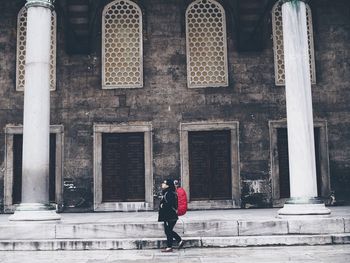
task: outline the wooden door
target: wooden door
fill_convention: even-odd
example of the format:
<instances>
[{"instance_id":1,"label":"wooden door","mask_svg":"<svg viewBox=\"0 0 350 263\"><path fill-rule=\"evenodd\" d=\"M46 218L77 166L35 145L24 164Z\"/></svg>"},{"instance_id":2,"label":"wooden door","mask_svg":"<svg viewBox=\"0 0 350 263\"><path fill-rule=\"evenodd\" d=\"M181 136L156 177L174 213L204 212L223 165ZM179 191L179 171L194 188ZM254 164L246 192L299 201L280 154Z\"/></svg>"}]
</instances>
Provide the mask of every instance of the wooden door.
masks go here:
<instances>
[{"instance_id":1,"label":"wooden door","mask_svg":"<svg viewBox=\"0 0 350 263\"><path fill-rule=\"evenodd\" d=\"M144 150L144 133L104 133L102 137L102 198L103 202L110 202L145 201L145 173Z\"/></svg>"},{"instance_id":2,"label":"wooden door","mask_svg":"<svg viewBox=\"0 0 350 263\"><path fill-rule=\"evenodd\" d=\"M223 130L225 131L208 131L188 132L189 149L190 195L191 200L223 200L232 199L231 166L231 151L230 153L231 138L230 131Z\"/></svg>"}]
</instances>

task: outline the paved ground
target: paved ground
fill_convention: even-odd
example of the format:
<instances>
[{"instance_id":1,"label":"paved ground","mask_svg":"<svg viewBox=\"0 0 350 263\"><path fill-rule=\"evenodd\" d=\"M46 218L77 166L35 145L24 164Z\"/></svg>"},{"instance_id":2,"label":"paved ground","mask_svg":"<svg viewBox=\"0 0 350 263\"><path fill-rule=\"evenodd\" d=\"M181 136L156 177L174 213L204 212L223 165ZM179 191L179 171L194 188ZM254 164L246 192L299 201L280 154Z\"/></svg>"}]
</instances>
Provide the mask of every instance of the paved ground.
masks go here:
<instances>
[{"instance_id":1,"label":"paved ground","mask_svg":"<svg viewBox=\"0 0 350 263\"><path fill-rule=\"evenodd\" d=\"M177 251L171 254L163 254L158 250L100 251L75 251L33 252L26 251L14 252L0 252L0 263L50 263L54 262L75 263L101 263L105 262L112 263L147 263L151 262L156 263L233 263L281 263L285 262L302 263L350 263L350 245L337 245L335 246L304 246L282 247L226 248L192 249Z\"/></svg>"}]
</instances>

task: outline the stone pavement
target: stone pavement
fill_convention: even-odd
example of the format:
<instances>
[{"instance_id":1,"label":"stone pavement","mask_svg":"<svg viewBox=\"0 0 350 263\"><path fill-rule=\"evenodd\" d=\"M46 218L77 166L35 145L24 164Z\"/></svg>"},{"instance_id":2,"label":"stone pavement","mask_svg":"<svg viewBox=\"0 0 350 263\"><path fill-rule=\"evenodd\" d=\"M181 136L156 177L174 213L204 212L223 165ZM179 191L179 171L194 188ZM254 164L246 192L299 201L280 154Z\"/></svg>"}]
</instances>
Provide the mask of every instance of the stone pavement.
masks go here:
<instances>
[{"instance_id":1,"label":"stone pavement","mask_svg":"<svg viewBox=\"0 0 350 263\"><path fill-rule=\"evenodd\" d=\"M157 250L123 250L101 251L19 251L0 252L0 263L50 263L54 262L81 263L162 263L233 263L281 263L285 262L296 263L350 263L350 245L334 245L332 246L304 246L282 247L217 248L195 249L187 249L174 252L170 254L164 254Z\"/></svg>"}]
</instances>

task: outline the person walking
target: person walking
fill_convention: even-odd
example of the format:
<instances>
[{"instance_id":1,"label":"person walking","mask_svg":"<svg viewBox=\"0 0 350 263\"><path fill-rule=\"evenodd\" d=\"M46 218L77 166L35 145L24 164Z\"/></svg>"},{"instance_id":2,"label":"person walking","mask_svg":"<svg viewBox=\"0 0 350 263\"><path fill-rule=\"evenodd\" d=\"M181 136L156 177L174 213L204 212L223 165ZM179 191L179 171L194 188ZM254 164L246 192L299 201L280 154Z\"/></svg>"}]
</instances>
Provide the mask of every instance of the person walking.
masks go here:
<instances>
[{"instance_id":1,"label":"person walking","mask_svg":"<svg viewBox=\"0 0 350 263\"><path fill-rule=\"evenodd\" d=\"M164 252L173 252L173 238L179 243L178 249L182 249L184 242L182 239L173 229L178 219L177 210L177 196L175 187L173 179L168 179L163 182L161 186L162 190L162 198L160 202L159 211L158 222L164 222L164 230L167 240L167 247L161 251Z\"/></svg>"}]
</instances>

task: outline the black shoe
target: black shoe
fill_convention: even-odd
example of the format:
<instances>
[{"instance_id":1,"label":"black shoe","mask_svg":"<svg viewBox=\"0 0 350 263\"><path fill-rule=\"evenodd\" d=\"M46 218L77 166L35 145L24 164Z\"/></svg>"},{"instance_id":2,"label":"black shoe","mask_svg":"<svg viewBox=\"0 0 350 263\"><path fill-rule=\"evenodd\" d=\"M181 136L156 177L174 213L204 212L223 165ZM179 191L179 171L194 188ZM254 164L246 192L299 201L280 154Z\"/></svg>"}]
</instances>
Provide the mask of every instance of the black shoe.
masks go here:
<instances>
[{"instance_id":1,"label":"black shoe","mask_svg":"<svg viewBox=\"0 0 350 263\"><path fill-rule=\"evenodd\" d=\"M183 248L184 244L185 244L184 240L181 240L179 243L178 249L181 250L179 249Z\"/></svg>"}]
</instances>

